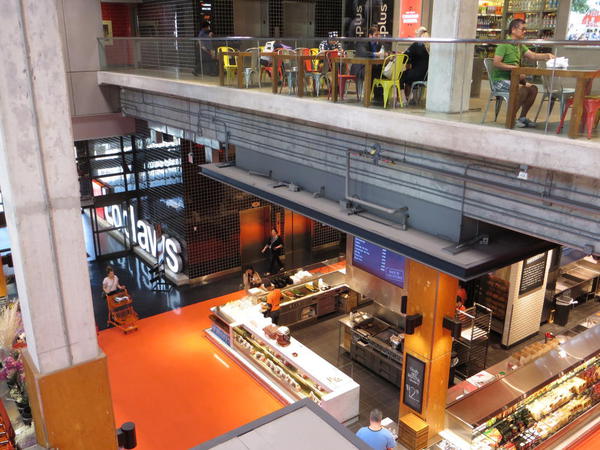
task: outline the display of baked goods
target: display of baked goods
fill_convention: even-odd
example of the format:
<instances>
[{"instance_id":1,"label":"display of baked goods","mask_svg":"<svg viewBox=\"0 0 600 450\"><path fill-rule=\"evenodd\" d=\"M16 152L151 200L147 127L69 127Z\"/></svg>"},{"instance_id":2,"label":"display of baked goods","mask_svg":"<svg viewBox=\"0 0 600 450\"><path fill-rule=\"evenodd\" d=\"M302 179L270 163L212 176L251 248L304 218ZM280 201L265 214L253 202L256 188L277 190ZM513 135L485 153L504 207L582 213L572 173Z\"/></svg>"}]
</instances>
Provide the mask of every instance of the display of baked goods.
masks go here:
<instances>
[{"instance_id":1,"label":"display of baked goods","mask_svg":"<svg viewBox=\"0 0 600 450\"><path fill-rule=\"evenodd\" d=\"M243 328L239 327L232 328L235 332L234 339L234 345L251 357L254 362L272 377L276 378L285 387L295 395L300 398L307 397L319 404L324 396L330 392L327 389L317 383L308 375L300 371L272 348L264 342L259 339L254 338L250 332Z\"/></svg>"},{"instance_id":2,"label":"display of baked goods","mask_svg":"<svg viewBox=\"0 0 600 450\"><path fill-rule=\"evenodd\" d=\"M548 341L548 342L541 341L533 343L516 352L509 358L508 363L509 366L514 366L521 367L560 345L561 341L564 342L564 339L560 339L556 338Z\"/></svg>"}]
</instances>

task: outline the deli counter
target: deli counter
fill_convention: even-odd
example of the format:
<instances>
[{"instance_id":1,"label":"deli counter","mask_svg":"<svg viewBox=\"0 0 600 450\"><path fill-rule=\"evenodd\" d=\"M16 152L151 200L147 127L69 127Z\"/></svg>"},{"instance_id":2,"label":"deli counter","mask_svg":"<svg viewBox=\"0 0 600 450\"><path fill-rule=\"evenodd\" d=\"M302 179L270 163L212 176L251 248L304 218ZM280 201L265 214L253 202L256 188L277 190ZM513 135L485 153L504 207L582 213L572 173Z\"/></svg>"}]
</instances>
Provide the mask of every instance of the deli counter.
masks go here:
<instances>
[{"instance_id":1,"label":"deli counter","mask_svg":"<svg viewBox=\"0 0 600 450\"><path fill-rule=\"evenodd\" d=\"M275 327L270 319L263 316L261 308L263 294L255 290L255 295L250 295L238 300L211 309L212 326L206 332L208 338L225 351L256 379L281 400L290 404L305 397L319 405L342 423L350 424L358 419L359 409L359 385L344 373L292 337L287 338L289 342L280 341L274 333ZM292 322L308 321L318 316L320 301L340 292L343 286L337 283L346 280L342 272L335 272L330 274L319 276L311 281L304 280L302 287L311 282L308 294L294 298L296 293L302 292L298 286L287 289L292 291L294 297L282 296L280 320L283 316L284 306L298 306L290 308L287 312L297 310L299 314ZM304 317L300 315L308 307L311 312ZM319 287L312 291L312 286Z\"/></svg>"},{"instance_id":2,"label":"deli counter","mask_svg":"<svg viewBox=\"0 0 600 450\"><path fill-rule=\"evenodd\" d=\"M482 387L448 406L446 429L441 435L460 448L489 449L502 447L524 449L552 444L567 429L566 425L588 420L600 413L600 326L595 326L569 340L515 371Z\"/></svg>"}]
</instances>

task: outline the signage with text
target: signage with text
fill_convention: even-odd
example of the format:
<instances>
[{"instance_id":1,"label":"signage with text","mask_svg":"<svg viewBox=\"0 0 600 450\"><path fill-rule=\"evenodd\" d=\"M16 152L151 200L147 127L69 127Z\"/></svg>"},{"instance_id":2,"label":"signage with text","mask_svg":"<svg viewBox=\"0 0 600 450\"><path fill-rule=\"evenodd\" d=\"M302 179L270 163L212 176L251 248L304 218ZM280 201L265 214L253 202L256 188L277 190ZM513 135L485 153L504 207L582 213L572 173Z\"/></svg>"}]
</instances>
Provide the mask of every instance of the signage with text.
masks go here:
<instances>
[{"instance_id":1,"label":"signage with text","mask_svg":"<svg viewBox=\"0 0 600 450\"><path fill-rule=\"evenodd\" d=\"M181 257L181 246L178 240L172 237L163 234L159 239L157 236L156 229L151 224L144 220L136 220L135 208L131 204L128 210L123 210L120 205L113 205L104 208L106 222L117 228L124 227L122 233L129 239L156 259L158 263L164 262L167 268L175 273L181 272L183 268L183 263Z\"/></svg>"},{"instance_id":2,"label":"signage with text","mask_svg":"<svg viewBox=\"0 0 600 450\"><path fill-rule=\"evenodd\" d=\"M355 236L354 241L352 264L357 267L397 286L403 289L405 281L405 269L406 261L405 257L389 250Z\"/></svg>"},{"instance_id":3,"label":"signage with text","mask_svg":"<svg viewBox=\"0 0 600 450\"><path fill-rule=\"evenodd\" d=\"M404 375L404 388L403 403L419 413L422 413L422 407L424 384L425 371L426 363L407 353L406 355Z\"/></svg>"},{"instance_id":4,"label":"signage with text","mask_svg":"<svg viewBox=\"0 0 600 450\"><path fill-rule=\"evenodd\" d=\"M519 296L542 287L544 281L547 258L547 253L543 253L524 260L521 276L521 281L519 291Z\"/></svg>"},{"instance_id":5,"label":"signage with text","mask_svg":"<svg viewBox=\"0 0 600 450\"><path fill-rule=\"evenodd\" d=\"M421 20L422 0L402 0L401 3L400 26L399 33L399 37L404 38L415 37L415 32L421 25Z\"/></svg>"},{"instance_id":6,"label":"signage with text","mask_svg":"<svg viewBox=\"0 0 600 450\"><path fill-rule=\"evenodd\" d=\"M346 0L346 11L352 11L352 17L346 19L350 21L346 35L350 37L368 37L368 31L370 26L375 25L378 27L381 37L391 37L393 26L393 8L394 4L393 0Z\"/></svg>"}]
</instances>

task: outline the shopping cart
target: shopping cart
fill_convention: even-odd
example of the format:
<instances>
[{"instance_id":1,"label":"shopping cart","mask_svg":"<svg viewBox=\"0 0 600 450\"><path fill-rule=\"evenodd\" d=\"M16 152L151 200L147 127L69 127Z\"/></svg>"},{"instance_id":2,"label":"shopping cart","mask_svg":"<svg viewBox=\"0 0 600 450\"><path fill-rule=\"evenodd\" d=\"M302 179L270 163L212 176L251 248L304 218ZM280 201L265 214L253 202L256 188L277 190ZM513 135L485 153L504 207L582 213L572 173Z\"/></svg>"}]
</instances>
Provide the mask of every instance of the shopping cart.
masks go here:
<instances>
[{"instance_id":1,"label":"shopping cart","mask_svg":"<svg viewBox=\"0 0 600 450\"><path fill-rule=\"evenodd\" d=\"M119 292L112 295L106 295L108 310L108 317L107 324L108 326L112 325L121 329L126 334L138 329L137 323L139 318L132 305L133 301L126 288Z\"/></svg>"}]
</instances>

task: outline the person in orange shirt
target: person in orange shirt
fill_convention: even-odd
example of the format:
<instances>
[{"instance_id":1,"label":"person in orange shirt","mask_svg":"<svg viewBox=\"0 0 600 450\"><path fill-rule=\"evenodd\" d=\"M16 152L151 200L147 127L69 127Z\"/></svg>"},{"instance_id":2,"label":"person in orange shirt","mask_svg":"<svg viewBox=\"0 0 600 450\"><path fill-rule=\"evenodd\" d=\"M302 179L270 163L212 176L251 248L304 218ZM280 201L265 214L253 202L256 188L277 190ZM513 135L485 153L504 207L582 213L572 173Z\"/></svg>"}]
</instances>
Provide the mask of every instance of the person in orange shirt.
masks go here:
<instances>
[{"instance_id":1,"label":"person in orange shirt","mask_svg":"<svg viewBox=\"0 0 600 450\"><path fill-rule=\"evenodd\" d=\"M280 312L280 303L282 295L281 290L274 287L271 282L267 280L263 285L265 289L269 292L266 299L268 307L267 311L265 313L265 317L270 317L275 325L278 325L278 321Z\"/></svg>"}]
</instances>

